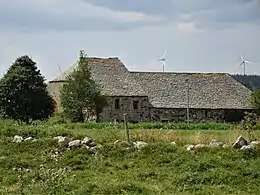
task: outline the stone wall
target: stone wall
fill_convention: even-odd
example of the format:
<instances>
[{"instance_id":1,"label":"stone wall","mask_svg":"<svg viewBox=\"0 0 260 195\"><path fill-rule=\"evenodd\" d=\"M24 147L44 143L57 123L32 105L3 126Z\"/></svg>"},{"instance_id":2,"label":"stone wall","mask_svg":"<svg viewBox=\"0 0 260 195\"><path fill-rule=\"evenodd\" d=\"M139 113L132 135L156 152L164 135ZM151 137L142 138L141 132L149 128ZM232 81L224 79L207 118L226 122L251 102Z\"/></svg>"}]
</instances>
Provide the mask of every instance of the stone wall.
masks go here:
<instances>
[{"instance_id":1,"label":"stone wall","mask_svg":"<svg viewBox=\"0 0 260 195\"><path fill-rule=\"evenodd\" d=\"M51 82L53 83L48 83L47 88L47 90L52 97L55 102L56 107L55 109L58 113L61 112L60 97L60 92L65 82Z\"/></svg>"},{"instance_id":2,"label":"stone wall","mask_svg":"<svg viewBox=\"0 0 260 195\"><path fill-rule=\"evenodd\" d=\"M124 114L125 112L128 116L128 121L133 122L150 121L150 105L148 99L148 97L140 97L135 96L137 97L107 97L108 105L108 106L103 109L103 111L100 116L100 120L104 122L111 122L115 120L118 121L123 121L124 119ZM118 101L119 99L119 108L116 108L116 101ZM137 108L134 108L134 101L138 102L137 103Z\"/></svg>"},{"instance_id":3,"label":"stone wall","mask_svg":"<svg viewBox=\"0 0 260 195\"><path fill-rule=\"evenodd\" d=\"M150 112L151 121L158 122L163 121L176 122L181 121L185 121L187 118L187 109L174 109L156 108L152 108ZM222 122L225 118L225 112L224 110L210 109L212 110L202 109L189 109L189 119L195 122L210 121Z\"/></svg>"},{"instance_id":4,"label":"stone wall","mask_svg":"<svg viewBox=\"0 0 260 195\"><path fill-rule=\"evenodd\" d=\"M110 97L107 97L108 105L108 106L103 109L103 111L100 115L100 120L104 122L111 122L115 120L120 121L124 121L123 114L126 113L128 114L128 120L131 121L135 122L144 121L149 121L150 119L149 115L150 111L150 105L148 101L148 97L146 96L114 96ZM49 83L47 88L50 94L53 98L55 101L57 106L56 110L60 112L62 111L60 103L60 90L62 89L64 82L51 82L53 83ZM115 100L119 98L119 109L115 109ZM137 109L133 108L134 101L138 101Z\"/></svg>"},{"instance_id":5,"label":"stone wall","mask_svg":"<svg viewBox=\"0 0 260 195\"><path fill-rule=\"evenodd\" d=\"M155 108L151 105L147 96L113 96L108 98L107 96L108 106L104 108L100 116L100 121L107 122L112 122L115 120L119 121L123 121L123 114L126 113L128 114L128 119L130 122L153 121L151 122L172 121L186 121L186 116L187 110L184 108L180 109L170 108ZM245 110L229 109L190 109L190 119L196 122L207 121L225 122L230 122L242 120L244 115ZM60 91L64 83L65 82L54 82L48 84L48 90L54 99L57 104L57 111L60 112L61 111L60 102ZM116 99L119 99L119 109L115 109L115 103ZM138 108L134 110L134 101L138 101Z\"/></svg>"}]
</instances>

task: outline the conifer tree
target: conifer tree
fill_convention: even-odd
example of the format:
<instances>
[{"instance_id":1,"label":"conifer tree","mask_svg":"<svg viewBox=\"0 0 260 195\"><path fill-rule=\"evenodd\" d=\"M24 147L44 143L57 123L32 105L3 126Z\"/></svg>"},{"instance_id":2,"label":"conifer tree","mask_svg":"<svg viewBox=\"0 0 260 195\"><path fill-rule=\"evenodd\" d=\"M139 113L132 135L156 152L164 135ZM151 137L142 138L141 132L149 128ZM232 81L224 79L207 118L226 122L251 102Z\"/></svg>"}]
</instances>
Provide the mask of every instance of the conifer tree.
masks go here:
<instances>
[{"instance_id":1,"label":"conifer tree","mask_svg":"<svg viewBox=\"0 0 260 195\"><path fill-rule=\"evenodd\" d=\"M47 90L47 85L44 81L44 77L41 75L40 70L37 69L36 64L31 58L25 55L25 56L18 57L15 61L10 67L7 72L4 76L0 81L0 107L1 113L3 117L12 119L29 124L34 120L43 120L49 118L53 114L54 110L54 102L52 98L49 94Z\"/></svg>"}]
</instances>

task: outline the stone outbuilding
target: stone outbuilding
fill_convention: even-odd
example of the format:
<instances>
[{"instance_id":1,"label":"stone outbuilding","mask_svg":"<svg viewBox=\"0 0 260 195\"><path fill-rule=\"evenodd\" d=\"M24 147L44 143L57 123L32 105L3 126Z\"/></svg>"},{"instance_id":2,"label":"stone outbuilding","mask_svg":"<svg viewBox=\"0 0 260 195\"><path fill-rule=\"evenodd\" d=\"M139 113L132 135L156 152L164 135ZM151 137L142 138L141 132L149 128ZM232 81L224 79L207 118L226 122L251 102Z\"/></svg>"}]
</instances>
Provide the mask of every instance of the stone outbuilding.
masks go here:
<instances>
[{"instance_id":1,"label":"stone outbuilding","mask_svg":"<svg viewBox=\"0 0 260 195\"><path fill-rule=\"evenodd\" d=\"M127 112L129 121L133 122L148 121L162 122L169 121L185 121L188 115L190 120L199 122L204 121L210 121L225 122L238 121L243 118L245 111L252 111L249 100L251 91L243 85L237 81L230 75L226 73L185 73L163 72L130 72L118 58L89 58L89 65L91 69L91 74L96 83L100 86L103 95L107 97L108 105L102 112L100 117L101 121L110 122L115 120L119 121L123 121L123 114ZM57 104L58 110L61 110L60 105L59 92L63 85L66 81L66 77L76 65L66 72L48 83L48 88L50 92Z\"/></svg>"}]
</instances>

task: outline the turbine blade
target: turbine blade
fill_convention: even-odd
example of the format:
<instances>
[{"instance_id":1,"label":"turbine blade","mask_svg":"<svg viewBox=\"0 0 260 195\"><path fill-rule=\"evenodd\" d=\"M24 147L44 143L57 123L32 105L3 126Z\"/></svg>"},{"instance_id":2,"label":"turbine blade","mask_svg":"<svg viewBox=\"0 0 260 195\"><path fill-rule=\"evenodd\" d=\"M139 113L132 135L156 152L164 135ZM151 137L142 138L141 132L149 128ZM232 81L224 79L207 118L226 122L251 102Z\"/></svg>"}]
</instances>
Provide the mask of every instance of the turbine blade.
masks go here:
<instances>
[{"instance_id":1,"label":"turbine blade","mask_svg":"<svg viewBox=\"0 0 260 195\"><path fill-rule=\"evenodd\" d=\"M60 65L58 63L57 67L58 65L58 69L60 73L61 75L62 73L62 71Z\"/></svg>"},{"instance_id":2,"label":"turbine blade","mask_svg":"<svg viewBox=\"0 0 260 195\"><path fill-rule=\"evenodd\" d=\"M244 59L241 53L240 52L240 57L241 61L244 61Z\"/></svg>"},{"instance_id":3,"label":"turbine blade","mask_svg":"<svg viewBox=\"0 0 260 195\"><path fill-rule=\"evenodd\" d=\"M167 48L162 56L162 59L166 56L167 52L168 49Z\"/></svg>"},{"instance_id":4,"label":"turbine blade","mask_svg":"<svg viewBox=\"0 0 260 195\"><path fill-rule=\"evenodd\" d=\"M250 64L257 64L259 63L248 61L249 60L245 60L244 62Z\"/></svg>"},{"instance_id":5,"label":"turbine blade","mask_svg":"<svg viewBox=\"0 0 260 195\"><path fill-rule=\"evenodd\" d=\"M243 62L247 63L252 64L252 62L246 60Z\"/></svg>"}]
</instances>

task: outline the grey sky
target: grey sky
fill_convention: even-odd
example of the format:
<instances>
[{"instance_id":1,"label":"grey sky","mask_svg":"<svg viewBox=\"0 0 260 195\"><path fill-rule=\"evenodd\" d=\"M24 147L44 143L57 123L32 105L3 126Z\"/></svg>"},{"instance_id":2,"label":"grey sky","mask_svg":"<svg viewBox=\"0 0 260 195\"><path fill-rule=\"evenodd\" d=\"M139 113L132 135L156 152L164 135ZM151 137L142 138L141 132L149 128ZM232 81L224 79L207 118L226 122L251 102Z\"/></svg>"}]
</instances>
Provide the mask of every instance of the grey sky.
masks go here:
<instances>
[{"instance_id":1,"label":"grey sky","mask_svg":"<svg viewBox=\"0 0 260 195\"><path fill-rule=\"evenodd\" d=\"M89 56L106 57L113 57L118 56L130 70L149 71L161 71L161 65L156 59L168 48L166 71L187 72L217 72L242 73L242 68L238 67L240 61L239 53L242 53L244 57L259 64L248 65L246 73L255 74L260 74L260 2L256 0L166 0L162 1L154 0L70 0L5 0L0 2L0 69L2 74L17 57L26 54L31 56L37 63L43 74L48 80L53 78L59 74L58 65L65 71L76 59L81 49L85 50Z\"/></svg>"}]
</instances>

